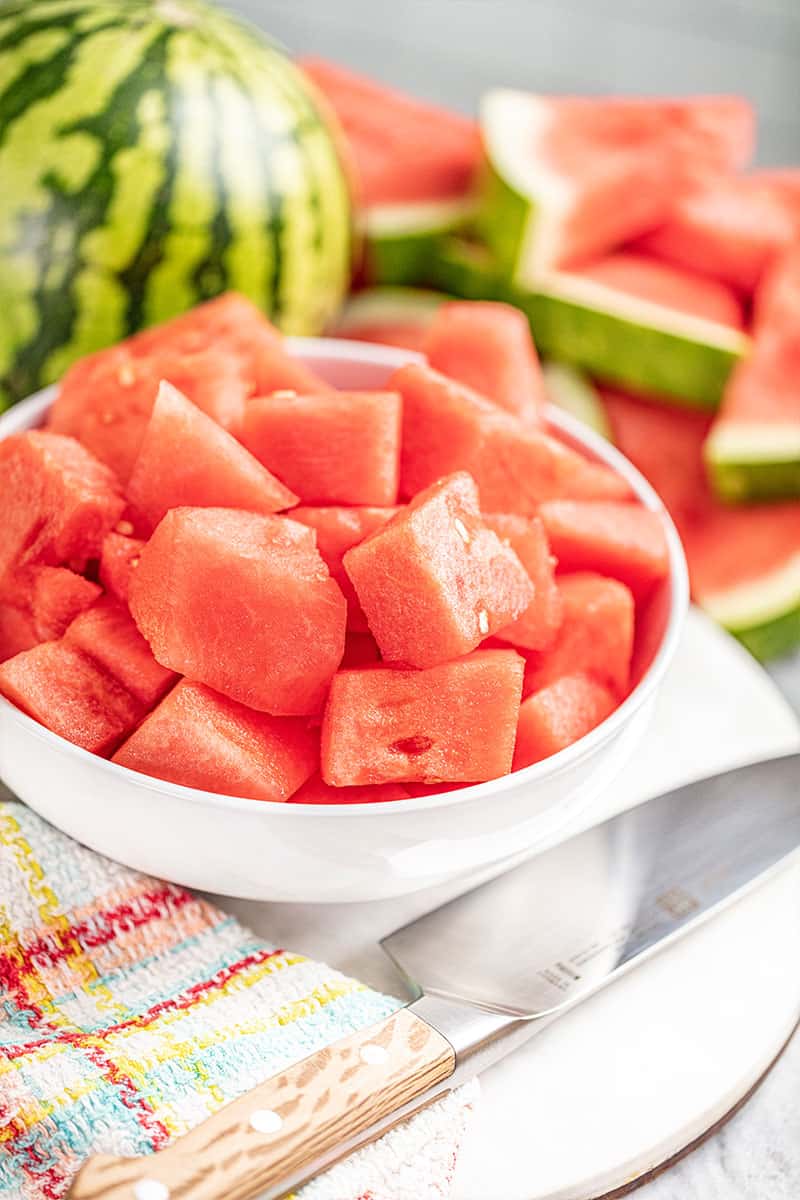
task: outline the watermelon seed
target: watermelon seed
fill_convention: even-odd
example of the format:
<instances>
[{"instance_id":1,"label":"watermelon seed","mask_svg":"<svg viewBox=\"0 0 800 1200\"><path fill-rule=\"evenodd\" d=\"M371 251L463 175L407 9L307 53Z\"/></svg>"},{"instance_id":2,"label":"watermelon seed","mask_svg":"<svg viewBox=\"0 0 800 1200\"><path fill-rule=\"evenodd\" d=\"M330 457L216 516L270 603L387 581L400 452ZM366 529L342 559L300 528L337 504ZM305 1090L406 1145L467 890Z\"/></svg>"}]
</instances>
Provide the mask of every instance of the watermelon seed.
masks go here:
<instances>
[{"instance_id":1,"label":"watermelon seed","mask_svg":"<svg viewBox=\"0 0 800 1200\"><path fill-rule=\"evenodd\" d=\"M123 536L132 536L134 531L134 526L129 520L122 520L117 523L115 530L116 532Z\"/></svg>"},{"instance_id":2,"label":"watermelon seed","mask_svg":"<svg viewBox=\"0 0 800 1200\"><path fill-rule=\"evenodd\" d=\"M488 635L489 631L489 625L488 614L485 609L480 609L478 612L478 621L479 631L484 635Z\"/></svg>"},{"instance_id":3,"label":"watermelon seed","mask_svg":"<svg viewBox=\"0 0 800 1200\"><path fill-rule=\"evenodd\" d=\"M118 381L121 387L131 387L135 382L136 375L133 368L130 364L125 364L118 370Z\"/></svg>"},{"instance_id":4,"label":"watermelon seed","mask_svg":"<svg viewBox=\"0 0 800 1200\"><path fill-rule=\"evenodd\" d=\"M454 524L456 531L466 545L468 545L470 541L470 535L464 523L460 518L456 517L454 520Z\"/></svg>"},{"instance_id":5,"label":"watermelon seed","mask_svg":"<svg viewBox=\"0 0 800 1200\"><path fill-rule=\"evenodd\" d=\"M297 391L290 389L280 389L273 392L272 394L274 399L282 400L293 399L297 397Z\"/></svg>"},{"instance_id":6,"label":"watermelon seed","mask_svg":"<svg viewBox=\"0 0 800 1200\"><path fill-rule=\"evenodd\" d=\"M428 736L419 734L397 740L389 746L390 751L409 756L414 756L422 754L430 750L433 745L433 739Z\"/></svg>"}]
</instances>

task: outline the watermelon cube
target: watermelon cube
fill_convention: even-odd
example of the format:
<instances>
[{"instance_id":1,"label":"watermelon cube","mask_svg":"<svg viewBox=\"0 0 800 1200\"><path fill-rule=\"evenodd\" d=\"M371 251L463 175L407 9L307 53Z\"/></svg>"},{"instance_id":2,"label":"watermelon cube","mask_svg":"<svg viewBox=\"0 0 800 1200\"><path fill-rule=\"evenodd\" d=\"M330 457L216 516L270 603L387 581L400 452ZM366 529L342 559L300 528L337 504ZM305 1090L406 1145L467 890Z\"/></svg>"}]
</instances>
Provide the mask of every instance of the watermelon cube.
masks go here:
<instances>
[{"instance_id":1,"label":"watermelon cube","mask_svg":"<svg viewBox=\"0 0 800 1200\"><path fill-rule=\"evenodd\" d=\"M175 673L159 664L153 656L149 646L138 630L125 606L112 597L104 597L74 620L65 634L66 643L76 647L92 658L108 673L116 679L149 710L154 707L176 680Z\"/></svg>"},{"instance_id":2,"label":"watermelon cube","mask_svg":"<svg viewBox=\"0 0 800 1200\"><path fill-rule=\"evenodd\" d=\"M39 642L60 638L74 619L95 603L102 593L102 587L64 567L39 566L28 569L20 583L27 583L30 608Z\"/></svg>"},{"instance_id":3,"label":"watermelon cube","mask_svg":"<svg viewBox=\"0 0 800 1200\"><path fill-rule=\"evenodd\" d=\"M320 710L331 678L343 657L347 604L316 549L313 530L286 518L218 508L179 508L166 514L142 552L130 586L130 607L137 624L160 663L253 708L277 715L305 715Z\"/></svg>"},{"instance_id":4,"label":"watermelon cube","mask_svg":"<svg viewBox=\"0 0 800 1200\"><path fill-rule=\"evenodd\" d=\"M0 663L36 646L39 642L32 615L28 610L6 601L0 599Z\"/></svg>"},{"instance_id":5,"label":"watermelon cube","mask_svg":"<svg viewBox=\"0 0 800 1200\"><path fill-rule=\"evenodd\" d=\"M202 410L225 428L238 430L251 384L237 359L221 350L206 350L186 356L166 348L146 358L120 357L112 353L107 359L99 356L90 374L81 362L65 374L48 419L48 427L54 432L72 435L113 470L124 485L130 477L162 380L168 380Z\"/></svg>"},{"instance_id":6,"label":"watermelon cube","mask_svg":"<svg viewBox=\"0 0 800 1200\"><path fill-rule=\"evenodd\" d=\"M527 660L523 690L526 697L568 674L585 673L612 689L619 699L628 691L634 632L634 600L629 588L619 581L590 572L577 572L558 578L564 609L564 618L555 642L549 650L526 655Z\"/></svg>"},{"instance_id":7,"label":"watermelon cube","mask_svg":"<svg viewBox=\"0 0 800 1200\"><path fill-rule=\"evenodd\" d=\"M394 801L409 798L410 792L403 784L395 783L349 787L334 787L326 784L319 774L314 774L290 799L290 803L323 804L349 804Z\"/></svg>"},{"instance_id":8,"label":"watermelon cube","mask_svg":"<svg viewBox=\"0 0 800 1200\"><path fill-rule=\"evenodd\" d=\"M241 439L258 460L271 470L308 505L394 505L397 499L401 424L401 401L395 392L331 392L321 395L301 395L285 392L254 399L247 404Z\"/></svg>"},{"instance_id":9,"label":"watermelon cube","mask_svg":"<svg viewBox=\"0 0 800 1200\"><path fill-rule=\"evenodd\" d=\"M182 506L241 508L252 512L271 513L292 507L298 498L252 456L235 438L167 382L162 382L127 487L127 496L135 512L153 529L170 508Z\"/></svg>"},{"instance_id":10,"label":"watermelon cube","mask_svg":"<svg viewBox=\"0 0 800 1200\"><path fill-rule=\"evenodd\" d=\"M318 767L318 735L301 719L269 716L238 703L206 687L184 680L178 684L114 755L114 763L179 785L240 797L281 802L287 800Z\"/></svg>"},{"instance_id":11,"label":"watermelon cube","mask_svg":"<svg viewBox=\"0 0 800 1200\"><path fill-rule=\"evenodd\" d=\"M604 466L591 463L575 451L540 430L534 430L481 398L476 392L449 379L424 364L410 364L399 369L390 379L390 385L402 395L403 421L400 492L408 498L445 475L459 469L468 470L476 481L484 510L533 516L543 501L559 497L628 499L632 493L623 479Z\"/></svg>"},{"instance_id":12,"label":"watermelon cube","mask_svg":"<svg viewBox=\"0 0 800 1200\"><path fill-rule=\"evenodd\" d=\"M125 506L113 474L74 439L46 432L33 431L12 436L0 441L0 490L4 503L3 519L0 525L0 580L10 571L27 564L40 563L51 565L70 563L81 567L90 559L97 557L105 534L116 524Z\"/></svg>"},{"instance_id":13,"label":"watermelon cube","mask_svg":"<svg viewBox=\"0 0 800 1200\"><path fill-rule=\"evenodd\" d=\"M510 625L498 631L496 636L502 640L527 649L542 650L552 645L560 627L563 616L563 603L555 578L556 559L552 555L543 523L539 517L528 519L512 514L483 514L484 523L514 550L528 574L534 586L534 598L520 617Z\"/></svg>"},{"instance_id":14,"label":"watermelon cube","mask_svg":"<svg viewBox=\"0 0 800 1200\"><path fill-rule=\"evenodd\" d=\"M61 640L42 643L11 658L0 665L0 693L42 725L73 743L96 754L105 755L112 751L136 725L144 713L143 705L100 666L77 647Z\"/></svg>"},{"instance_id":15,"label":"watermelon cube","mask_svg":"<svg viewBox=\"0 0 800 1200\"><path fill-rule=\"evenodd\" d=\"M448 377L464 384L528 424L538 424L545 399L545 389L538 358L526 316L517 308L501 303L468 301L444 304L437 310L424 342L424 350L431 366Z\"/></svg>"},{"instance_id":16,"label":"watermelon cube","mask_svg":"<svg viewBox=\"0 0 800 1200\"><path fill-rule=\"evenodd\" d=\"M542 504L540 512L552 550L564 571L590 570L619 579L627 585L638 600L646 599L655 585L669 574L669 554L662 520L657 514L638 505L613 502L558 500Z\"/></svg>"},{"instance_id":17,"label":"watermelon cube","mask_svg":"<svg viewBox=\"0 0 800 1200\"><path fill-rule=\"evenodd\" d=\"M364 633L368 632L368 624L357 598L355 590L343 565L343 557L345 553L387 522L398 511L396 507L310 507L300 506L291 512L292 519L307 525L315 530L317 548L332 576L342 590L348 605L348 630Z\"/></svg>"},{"instance_id":18,"label":"watermelon cube","mask_svg":"<svg viewBox=\"0 0 800 1200\"><path fill-rule=\"evenodd\" d=\"M343 562L383 657L421 668L456 658L476 648L483 639L517 618L533 600L534 586L514 551L482 523L474 480L465 472L457 472L422 492L383 527L345 554Z\"/></svg>"},{"instance_id":19,"label":"watermelon cube","mask_svg":"<svg viewBox=\"0 0 800 1200\"><path fill-rule=\"evenodd\" d=\"M617 699L606 686L586 674L579 673L562 677L528 697L521 705L513 763L513 769L518 770L541 760L566 748L600 724L617 706Z\"/></svg>"},{"instance_id":20,"label":"watermelon cube","mask_svg":"<svg viewBox=\"0 0 800 1200\"><path fill-rule=\"evenodd\" d=\"M511 769L522 683L523 661L514 650L479 650L459 659L420 671L386 668L340 671L332 683L322 727L322 777L327 784L340 787L400 782L479 782L499 777Z\"/></svg>"},{"instance_id":21,"label":"watermelon cube","mask_svg":"<svg viewBox=\"0 0 800 1200\"><path fill-rule=\"evenodd\" d=\"M145 544L144 540L113 530L105 538L102 544L99 565L99 579L106 591L127 605L131 577L138 564L142 549Z\"/></svg>"}]
</instances>

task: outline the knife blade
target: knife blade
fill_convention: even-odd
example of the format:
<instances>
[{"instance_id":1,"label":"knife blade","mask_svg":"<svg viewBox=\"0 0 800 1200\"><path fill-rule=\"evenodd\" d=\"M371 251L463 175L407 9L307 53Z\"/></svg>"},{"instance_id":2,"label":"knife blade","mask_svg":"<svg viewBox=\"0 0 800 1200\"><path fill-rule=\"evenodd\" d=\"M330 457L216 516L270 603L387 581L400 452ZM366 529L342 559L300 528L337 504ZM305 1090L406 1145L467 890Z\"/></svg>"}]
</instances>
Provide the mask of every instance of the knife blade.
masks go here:
<instances>
[{"instance_id":1,"label":"knife blade","mask_svg":"<svg viewBox=\"0 0 800 1200\"><path fill-rule=\"evenodd\" d=\"M147 1159L92 1158L79 1173L69 1194L72 1200L246 1200L250 1197L278 1200L347 1154L495 1062L577 1004L800 858L800 755L792 754L721 774L666 793L554 847L413 921L380 942L414 990L418 998L387 1020L326 1048L234 1101L172 1145Z\"/></svg>"}]
</instances>

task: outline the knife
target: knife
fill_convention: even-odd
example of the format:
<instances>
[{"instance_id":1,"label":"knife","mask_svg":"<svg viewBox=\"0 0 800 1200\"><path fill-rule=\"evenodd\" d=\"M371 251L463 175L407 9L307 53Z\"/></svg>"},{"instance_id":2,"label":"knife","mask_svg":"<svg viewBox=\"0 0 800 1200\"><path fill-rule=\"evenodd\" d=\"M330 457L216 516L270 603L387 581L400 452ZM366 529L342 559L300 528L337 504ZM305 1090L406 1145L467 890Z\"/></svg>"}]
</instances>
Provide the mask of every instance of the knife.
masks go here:
<instances>
[{"instance_id":1,"label":"knife","mask_svg":"<svg viewBox=\"0 0 800 1200\"><path fill-rule=\"evenodd\" d=\"M793 754L723 773L664 794L585 832L463 894L384 938L381 945L408 981L417 999L385 1020L318 1051L230 1103L167 1148L145 1158L91 1157L79 1172L68 1195L75 1200L279 1200L340 1159L494 1063L589 996L800 858L800 754Z\"/></svg>"}]
</instances>

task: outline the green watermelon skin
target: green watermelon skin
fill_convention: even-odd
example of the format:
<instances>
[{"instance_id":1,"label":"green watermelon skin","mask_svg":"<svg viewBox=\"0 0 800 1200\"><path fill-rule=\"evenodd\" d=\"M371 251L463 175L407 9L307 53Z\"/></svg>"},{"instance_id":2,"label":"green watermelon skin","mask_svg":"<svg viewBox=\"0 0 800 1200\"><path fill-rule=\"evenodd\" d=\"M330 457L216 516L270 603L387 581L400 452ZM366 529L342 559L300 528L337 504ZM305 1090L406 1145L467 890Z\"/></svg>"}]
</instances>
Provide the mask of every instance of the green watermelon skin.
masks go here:
<instances>
[{"instance_id":1,"label":"green watermelon skin","mask_svg":"<svg viewBox=\"0 0 800 1200\"><path fill-rule=\"evenodd\" d=\"M336 131L322 102L287 56L255 30L197 0L10 0L0 11L0 410L61 376L71 362L140 328L162 321L229 288L250 296L286 333L318 333L339 307L349 284L352 253L351 208L347 176L339 159Z\"/></svg>"}]
</instances>

